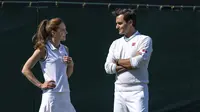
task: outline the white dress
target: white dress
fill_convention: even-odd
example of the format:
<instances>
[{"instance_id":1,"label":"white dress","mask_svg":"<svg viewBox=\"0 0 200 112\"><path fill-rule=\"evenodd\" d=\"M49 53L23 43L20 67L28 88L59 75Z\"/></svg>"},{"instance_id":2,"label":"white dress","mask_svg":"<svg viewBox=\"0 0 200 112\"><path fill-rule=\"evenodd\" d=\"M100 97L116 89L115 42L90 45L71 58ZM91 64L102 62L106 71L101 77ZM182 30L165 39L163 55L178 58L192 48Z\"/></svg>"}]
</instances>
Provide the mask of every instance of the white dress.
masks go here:
<instances>
[{"instance_id":1,"label":"white dress","mask_svg":"<svg viewBox=\"0 0 200 112\"><path fill-rule=\"evenodd\" d=\"M67 74L66 75L67 66L63 61L63 56L67 56L68 54L64 45L60 44L60 46L58 49L53 46L49 40L46 45L46 59L40 61L40 63L43 74L45 81L55 80L56 87L53 89L43 90L42 99L40 107L39 112L76 112L72 104L71 103L70 96L70 92Z\"/></svg>"}]
</instances>

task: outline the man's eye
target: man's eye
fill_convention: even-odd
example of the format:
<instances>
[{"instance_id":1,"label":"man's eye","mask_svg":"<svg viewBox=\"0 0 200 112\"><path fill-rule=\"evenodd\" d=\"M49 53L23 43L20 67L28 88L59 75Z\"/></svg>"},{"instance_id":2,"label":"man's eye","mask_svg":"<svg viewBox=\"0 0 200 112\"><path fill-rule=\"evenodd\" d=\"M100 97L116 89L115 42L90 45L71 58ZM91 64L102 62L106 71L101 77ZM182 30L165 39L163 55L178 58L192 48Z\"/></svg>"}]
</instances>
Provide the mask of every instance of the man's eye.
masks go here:
<instances>
[{"instance_id":1,"label":"man's eye","mask_svg":"<svg viewBox=\"0 0 200 112\"><path fill-rule=\"evenodd\" d=\"M119 22L121 23L116 23L120 25L123 23Z\"/></svg>"}]
</instances>

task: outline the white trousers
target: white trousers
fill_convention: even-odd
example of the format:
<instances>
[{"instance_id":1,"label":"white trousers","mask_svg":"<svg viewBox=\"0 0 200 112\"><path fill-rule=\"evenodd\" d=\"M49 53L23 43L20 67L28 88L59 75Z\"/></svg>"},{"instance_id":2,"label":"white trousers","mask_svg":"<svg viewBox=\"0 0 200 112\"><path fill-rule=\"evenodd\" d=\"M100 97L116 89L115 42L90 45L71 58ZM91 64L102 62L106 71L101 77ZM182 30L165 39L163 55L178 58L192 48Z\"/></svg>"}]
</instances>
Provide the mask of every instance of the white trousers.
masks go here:
<instances>
[{"instance_id":1,"label":"white trousers","mask_svg":"<svg viewBox=\"0 0 200 112\"><path fill-rule=\"evenodd\" d=\"M72 104L71 105L70 94L69 92L56 92L54 93L43 93L42 95L42 99L40 107L39 112L76 112Z\"/></svg>"},{"instance_id":2,"label":"white trousers","mask_svg":"<svg viewBox=\"0 0 200 112\"><path fill-rule=\"evenodd\" d=\"M115 91L114 100L114 112L148 112L148 102L149 98L148 91L148 87L145 83L144 85L137 85L136 89L133 89L133 91Z\"/></svg>"}]
</instances>

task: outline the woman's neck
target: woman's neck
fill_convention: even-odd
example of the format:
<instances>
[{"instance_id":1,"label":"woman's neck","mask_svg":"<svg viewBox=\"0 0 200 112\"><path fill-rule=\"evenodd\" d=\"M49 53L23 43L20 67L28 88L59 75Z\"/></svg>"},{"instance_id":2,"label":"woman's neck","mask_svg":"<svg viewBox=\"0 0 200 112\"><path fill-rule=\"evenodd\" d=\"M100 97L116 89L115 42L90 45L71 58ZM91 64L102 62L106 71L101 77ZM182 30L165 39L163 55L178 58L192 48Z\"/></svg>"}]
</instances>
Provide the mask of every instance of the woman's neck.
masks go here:
<instances>
[{"instance_id":1,"label":"woman's neck","mask_svg":"<svg viewBox=\"0 0 200 112\"><path fill-rule=\"evenodd\" d=\"M53 38L49 41L53 44L53 45L55 48L59 48L60 44L60 41L58 41Z\"/></svg>"}]
</instances>

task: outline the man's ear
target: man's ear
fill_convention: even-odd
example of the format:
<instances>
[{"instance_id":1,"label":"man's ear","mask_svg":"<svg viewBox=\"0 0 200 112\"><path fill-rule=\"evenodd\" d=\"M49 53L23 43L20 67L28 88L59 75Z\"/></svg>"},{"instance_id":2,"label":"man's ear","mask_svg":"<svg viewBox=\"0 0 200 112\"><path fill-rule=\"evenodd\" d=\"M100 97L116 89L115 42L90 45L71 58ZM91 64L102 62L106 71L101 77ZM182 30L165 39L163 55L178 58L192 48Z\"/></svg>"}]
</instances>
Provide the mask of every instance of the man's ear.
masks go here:
<instances>
[{"instance_id":1,"label":"man's ear","mask_svg":"<svg viewBox=\"0 0 200 112\"><path fill-rule=\"evenodd\" d=\"M134 26L135 26L136 22L135 20L129 20L128 23Z\"/></svg>"},{"instance_id":2,"label":"man's ear","mask_svg":"<svg viewBox=\"0 0 200 112\"><path fill-rule=\"evenodd\" d=\"M129 20L128 23L132 25L133 24L133 20Z\"/></svg>"}]
</instances>

